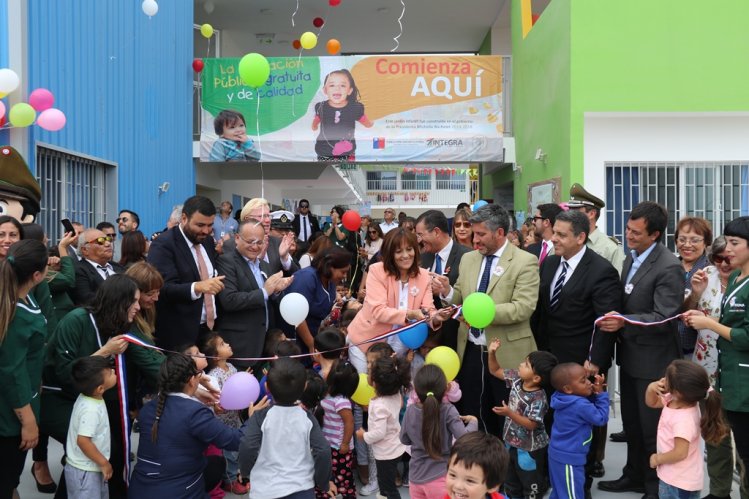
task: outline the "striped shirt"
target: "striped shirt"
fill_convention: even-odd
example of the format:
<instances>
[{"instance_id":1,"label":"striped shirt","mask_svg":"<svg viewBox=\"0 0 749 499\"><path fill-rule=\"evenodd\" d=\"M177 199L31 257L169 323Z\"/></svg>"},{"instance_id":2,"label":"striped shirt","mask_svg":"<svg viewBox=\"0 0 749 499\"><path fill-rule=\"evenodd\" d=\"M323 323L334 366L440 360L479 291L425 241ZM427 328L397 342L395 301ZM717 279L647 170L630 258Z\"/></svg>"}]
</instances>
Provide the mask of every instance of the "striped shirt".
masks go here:
<instances>
[{"instance_id":1,"label":"striped shirt","mask_svg":"<svg viewBox=\"0 0 749 499\"><path fill-rule=\"evenodd\" d=\"M344 423L339 413L339 411L352 409L351 403L349 399L341 395L333 396L327 395L321 402L321 406L324 410L323 427L323 434L326 439L332 448L339 449L342 444L344 429ZM349 443L349 447L353 448L353 438Z\"/></svg>"}]
</instances>

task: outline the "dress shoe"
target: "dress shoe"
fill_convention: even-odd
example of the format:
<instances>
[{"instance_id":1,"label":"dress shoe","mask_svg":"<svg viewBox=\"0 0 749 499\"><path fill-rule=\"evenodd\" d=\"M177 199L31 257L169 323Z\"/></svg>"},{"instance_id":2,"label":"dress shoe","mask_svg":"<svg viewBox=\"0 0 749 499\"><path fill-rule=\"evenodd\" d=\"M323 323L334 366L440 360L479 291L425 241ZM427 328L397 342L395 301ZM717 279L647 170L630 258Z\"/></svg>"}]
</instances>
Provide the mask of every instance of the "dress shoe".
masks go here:
<instances>
[{"instance_id":1,"label":"dress shoe","mask_svg":"<svg viewBox=\"0 0 749 499\"><path fill-rule=\"evenodd\" d=\"M630 492L645 493L644 484L636 482L625 476L623 476L617 480L607 481L602 481L598 482L598 488L605 491L614 493L625 492Z\"/></svg>"},{"instance_id":2,"label":"dress shoe","mask_svg":"<svg viewBox=\"0 0 749 499\"><path fill-rule=\"evenodd\" d=\"M703 497L702 499L731 499L730 496L717 496L712 494L708 494L708 495Z\"/></svg>"},{"instance_id":3,"label":"dress shoe","mask_svg":"<svg viewBox=\"0 0 749 499\"><path fill-rule=\"evenodd\" d=\"M623 431L619 432L610 434L610 440L613 442L626 442L627 440L626 433Z\"/></svg>"},{"instance_id":4,"label":"dress shoe","mask_svg":"<svg viewBox=\"0 0 749 499\"><path fill-rule=\"evenodd\" d=\"M44 484L40 483L36 476L34 472L33 463L30 471L36 483L36 487L38 492L48 494L54 494L57 488L57 484L53 481L50 483Z\"/></svg>"},{"instance_id":5,"label":"dress shoe","mask_svg":"<svg viewBox=\"0 0 749 499\"><path fill-rule=\"evenodd\" d=\"M658 494L647 494L647 493L643 495L641 499L659 499L659 498Z\"/></svg>"},{"instance_id":6,"label":"dress shoe","mask_svg":"<svg viewBox=\"0 0 749 499\"><path fill-rule=\"evenodd\" d=\"M589 466L588 473L589 475L596 478L600 478L604 476L605 472L604 466L602 462L594 462Z\"/></svg>"}]
</instances>

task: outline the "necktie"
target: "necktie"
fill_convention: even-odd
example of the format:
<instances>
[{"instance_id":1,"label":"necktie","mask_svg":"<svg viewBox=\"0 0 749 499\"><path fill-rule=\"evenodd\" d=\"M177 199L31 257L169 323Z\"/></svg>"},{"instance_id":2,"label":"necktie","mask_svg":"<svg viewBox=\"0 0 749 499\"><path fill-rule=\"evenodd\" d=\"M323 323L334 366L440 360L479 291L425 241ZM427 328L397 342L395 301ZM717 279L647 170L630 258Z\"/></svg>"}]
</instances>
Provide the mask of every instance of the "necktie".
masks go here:
<instances>
[{"instance_id":1,"label":"necktie","mask_svg":"<svg viewBox=\"0 0 749 499\"><path fill-rule=\"evenodd\" d=\"M542 248L541 253L539 259L539 265L541 265L547 256L548 250L547 242L545 240L542 244Z\"/></svg>"},{"instance_id":2,"label":"necktie","mask_svg":"<svg viewBox=\"0 0 749 499\"><path fill-rule=\"evenodd\" d=\"M303 230L302 241L306 242L308 237L307 232L307 218L306 216L302 216L302 220L301 221L303 226Z\"/></svg>"},{"instance_id":3,"label":"necktie","mask_svg":"<svg viewBox=\"0 0 749 499\"><path fill-rule=\"evenodd\" d=\"M558 304L561 292L564 285L567 271L569 267L568 262L562 262L562 270L558 278L552 293L550 304L550 309L554 310Z\"/></svg>"},{"instance_id":4,"label":"necktie","mask_svg":"<svg viewBox=\"0 0 749 499\"><path fill-rule=\"evenodd\" d=\"M205 293L203 296L206 313L206 323L209 329L213 330L214 322L214 306L213 295ZM197 254L198 267L201 280L205 280L209 279L207 267L202 255L199 244L195 244L194 248Z\"/></svg>"},{"instance_id":5,"label":"necktie","mask_svg":"<svg viewBox=\"0 0 749 499\"><path fill-rule=\"evenodd\" d=\"M442 275L442 269L441 258L439 254L435 255L435 268L434 272L438 275Z\"/></svg>"},{"instance_id":6,"label":"necktie","mask_svg":"<svg viewBox=\"0 0 749 499\"><path fill-rule=\"evenodd\" d=\"M97 265L97 267L104 275L103 277L105 281L110 275L111 275L109 271L107 266L103 265Z\"/></svg>"},{"instance_id":7,"label":"necktie","mask_svg":"<svg viewBox=\"0 0 749 499\"><path fill-rule=\"evenodd\" d=\"M490 280L492 264L495 255L489 255L485 257L485 265L480 282L478 287L477 292L485 293L487 289ZM481 335L481 330L478 329L473 327L469 330L473 336L477 338Z\"/></svg>"},{"instance_id":8,"label":"necktie","mask_svg":"<svg viewBox=\"0 0 749 499\"><path fill-rule=\"evenodd\" d=\"M631 280L634 276L641 265L641 261L638 258L637 252L635 250L631 250L632 260L632 264L627 276L626 284L629 284Z\"/></svg>"}]
</instances>

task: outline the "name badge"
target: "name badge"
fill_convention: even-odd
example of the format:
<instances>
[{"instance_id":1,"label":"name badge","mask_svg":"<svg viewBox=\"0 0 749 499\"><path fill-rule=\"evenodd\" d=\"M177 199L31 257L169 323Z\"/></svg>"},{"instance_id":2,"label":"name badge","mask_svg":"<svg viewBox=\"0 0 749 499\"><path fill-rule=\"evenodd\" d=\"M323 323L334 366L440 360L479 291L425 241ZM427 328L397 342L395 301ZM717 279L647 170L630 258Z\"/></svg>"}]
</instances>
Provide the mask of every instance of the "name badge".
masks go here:
<instances>
[{"instance_id":1,"label":"name badge","mask_svg":"<svg viewBox=\"0 0 749 499\"><path fill-rule=\"evenodd\" d=\"M628 285L627 283L624 289L625 294L630 295L633 290L633 284L629 283Z\"/></svg>"}]
</instances>

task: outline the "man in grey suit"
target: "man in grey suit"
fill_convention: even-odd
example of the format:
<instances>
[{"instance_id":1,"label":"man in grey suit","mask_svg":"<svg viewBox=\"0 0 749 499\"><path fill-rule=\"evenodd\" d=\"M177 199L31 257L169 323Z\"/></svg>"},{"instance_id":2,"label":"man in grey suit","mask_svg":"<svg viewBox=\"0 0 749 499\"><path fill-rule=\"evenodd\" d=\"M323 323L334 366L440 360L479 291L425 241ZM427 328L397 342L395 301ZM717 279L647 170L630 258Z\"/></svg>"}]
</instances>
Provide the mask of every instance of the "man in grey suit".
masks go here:
<instances>
[{"instance_id":1,"label":"man in grey suit","mask_svg":"<svg viewBox=\"0 0 749 499\"><path fill-rule=\"evenodd\" d=\"M447 217L439 210L428 210L420 215L416 221L415 232L422 249L420 266L439 276L447 276L450 285L454 285L457 280L460 261L463 254L468 253L470 249L454 242L449 233ZM440 343L457 351L457 333L459 325L458 320L451 319L444 322L440 331ZM435 306L439 306L441 302L438 290L434 295Z\"/></svg>"},{"instance_id":2,"label":"man in grey suit","mask_svg":"<svg viewBox=\"0 0 749 499\"><path fill-rule=\"evenodd\" d=\"M265 233L261 223L253 219L241 223L235 236L235 249L220 256L217 265L219 274L224 275L224 290L217 296L222 309L217 328L225 341L231 344L235 357L258 357L262 356L266 330L273 325L267 305L268 301L286 288L293 278L284 278L281 271L271 274L269 265L260 257L264 244ZM255 363L248 361L232 361L238 369L245 369Z\"/></svg>"},{"instance_id":3,"label":"man in grey suit","mask_svg":"<svg viewBox=\"0 0 749 499\"><path fill-rule=\"evenodd\" d=\"M621 368L621 406L623 425L627 438L627 462L620 479L598 482L599 489L611 492L645 492L644 499L658 498L658 479L655 470L649 467L649 458L656 450L657 427L661 411L650 408L645 404L645 394L648 384L661 378L671 361L680 357L681 351L676 321L654 326L637 326L626 323L620 318L610 317L600 322L600 330L610 334L618 333L619 339L617 360ZM644 201L633 208L626 226L626 241L631 254L625 259L621 280L624 291L621 314L631 319L648 323L660 321L675 316L680 312L684 296L684 272L679 260L660 242L667 226L668 214L664 207L654 202Z\"/></svg>"}]
</instances>

